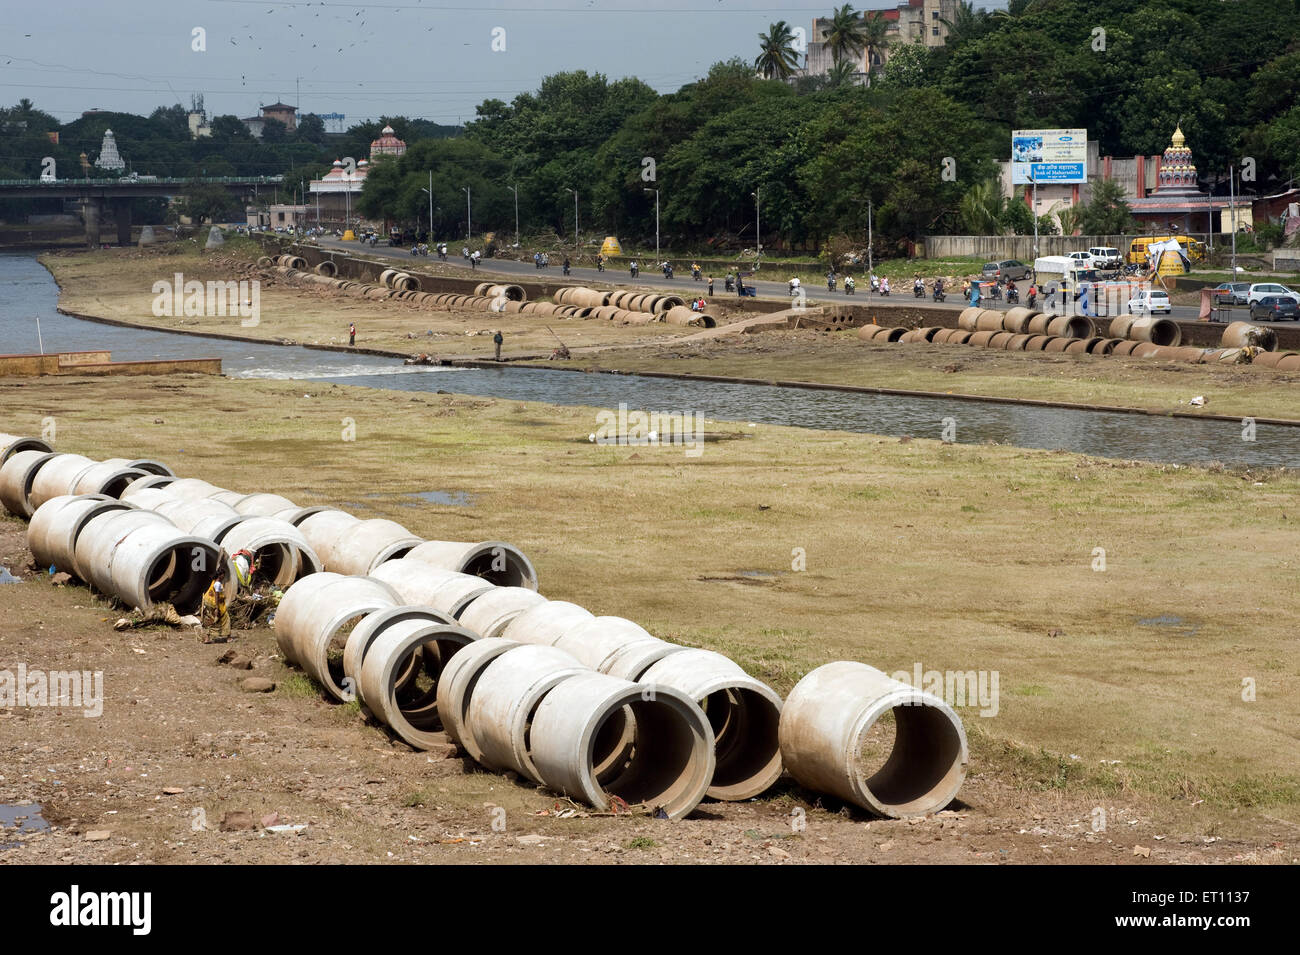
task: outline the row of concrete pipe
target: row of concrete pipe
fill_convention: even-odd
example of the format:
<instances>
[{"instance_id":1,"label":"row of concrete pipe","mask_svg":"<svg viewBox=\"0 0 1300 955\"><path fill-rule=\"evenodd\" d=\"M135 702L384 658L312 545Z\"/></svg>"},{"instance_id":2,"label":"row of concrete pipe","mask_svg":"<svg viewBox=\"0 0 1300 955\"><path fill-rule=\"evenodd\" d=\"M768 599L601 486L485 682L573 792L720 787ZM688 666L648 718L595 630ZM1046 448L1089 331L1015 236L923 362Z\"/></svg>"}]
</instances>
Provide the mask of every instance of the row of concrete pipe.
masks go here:
<instances>
[{"instance_id":1,"label":"row of concrete pipe","mask_svg":"<svg viewBox=\"0 0 1300 955\"><path fill-rule=\"evenodd\" d=\"M520 776L604 810L616 801L659 808L672 819L688 815L704 797L742 801L767 791L786 768L799 783L886 816L924 815L950 803L964 779L968 756L962 721L946 703L857 662L827 663L800 680L787 701L724 655L660 640L629 619L595 615L578 605L541 596L535 570L525 554L507 543L426 541L391 520L363 520L330 506L300 507L278 494L233 492L194 478L179 478L160 462L92 459L55 453L40 440L0 433L0 501L15 515L30 518L29 545L39 564L67 570L96 589L144 610L168 601L181 613L194 613L220 556L245 547L256 554L266 576L286 588L274 621L275 637L287 663L300 667L338 701L357 697L366 710L414 748L427 748L446 735L481 765ZM876 721L892 711L896 728L893 748L882 767L864 763L863 744ZM222 571L233 588L233 566Z\"/></svg>"},{"instance_id":2,"label":"row of concrete pipe","mask_svg":"<svg viewBox=\"0 0 1300 955\"><path fill-rule=\"evenodd\" d=\"M1011 351L1036 351L1080 354L1132 356L1203 363L1213 362L1238 363L1251 359L1258 366L1300 370L1300 357L1293 353L1272 353L1277 338L1270 328L1237 321L1226 327L1218 349L1181 346L1181 329L1177 323L1161 317L1124 315L1114 318L1107 329L1108 337L1099 336L1096 322L1090 317L1078 315L1055 315L1018 307L1003 311L971 307L960 312L957 328L923 327L912 329L866 325L859 328L858 337L866 341L908 343L961 344Z\"/></svg>"}]
</instances>

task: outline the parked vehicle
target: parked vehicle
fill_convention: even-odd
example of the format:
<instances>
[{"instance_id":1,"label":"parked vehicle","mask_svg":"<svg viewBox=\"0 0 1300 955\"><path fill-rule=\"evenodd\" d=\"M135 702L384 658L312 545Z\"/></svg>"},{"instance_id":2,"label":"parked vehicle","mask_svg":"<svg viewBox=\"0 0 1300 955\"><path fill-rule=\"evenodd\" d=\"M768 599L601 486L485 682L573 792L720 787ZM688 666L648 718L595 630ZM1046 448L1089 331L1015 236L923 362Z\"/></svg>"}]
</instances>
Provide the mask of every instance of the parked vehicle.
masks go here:
<instances>
[{"instance_id":1,"label":"parked vehicle","mask_svg":"<svg viewBox=\"0 0 1300 955\"><path fill-rule=\"evenodd\" d=\"M1204 243L1184 235L1173 236L1169 235L1162 236L1138 237L1131 241L1128 257L1129 263L1143 265L1147 263L1149 259L1148 247L1155 243L1173 240L1181 246L1190 260L1194 262L1201 261L1205 258L1207 247Z\"/></svg>"},{"instance_id":2,"label":"parked vehicle","mask_svg":"<svg viewBox=\"0 0 1300 955\"><path fill-rule=\"evenodd\" d=\"M1008 280L1022 280L1027 278L1034 272L1030 267L1017 260L1003 260L995 262L989 262L984 265L981 273L984 280L1001 284Z\"/></svg>"},{"instance_id":3,"label":"parked vehicle","mask_svg":"<svg viewBox=\"0 0 1300 955\"><path fill-rule=\"evenodd\" d=\"M1300 304L1294 299L1280 295L1264 296L1250 308L1250 317L1252 321L1275 321L1288 320L1295 321L1300 320Z\"/></svg>"},{"instance_id":4,"label":"parked vehicle","mask_svg":"<svg viewBox=\"0 0 1300 955\"><path fill-rule=\"evenodd\" d=\"M1247 299L1250 283L1236 283L1226 282L1211 288L1212 297L1216 304L1248 305Z\"/></svg>"},{"instance_id":5,"label":"parked vehicle","mask_svg":"<svg viewBox=\"0 0 1300 955\"><path fill-rule=\"evenodd\" d=\"M1252 307L1265 297L1272 296L1282 296L1287 297L1300 302L1300 294L1285 286L1275 283L1255 283L1250 285L1247 294L1247 304Z\"/></svg>"},{"instance_id":6,"label":"parked vehicle","mask_svg":"<svg viewBox=\"0 0 1300 955\"><path fill-rule=\"evenodd\" d=\"M1094 268L1104 271L1112 271L1120 269L1123 264L1123 257L1118 248L1108 247L1091 247L1088 251L1092 259Z\"/></svg>"},{"instance_id":7,"label":"parked vehicle","mask_svg":"<svg viewBox=\"0 0 1300 955\"><path fill-rule=\"evenodd\" d=\"M1140 292L1128 301L1127 309L1130 314L1154 314L1159 313L1172 314L1172 306L1167 292L1162 289L1147 289Z\"/></svg>"}]
</instances>

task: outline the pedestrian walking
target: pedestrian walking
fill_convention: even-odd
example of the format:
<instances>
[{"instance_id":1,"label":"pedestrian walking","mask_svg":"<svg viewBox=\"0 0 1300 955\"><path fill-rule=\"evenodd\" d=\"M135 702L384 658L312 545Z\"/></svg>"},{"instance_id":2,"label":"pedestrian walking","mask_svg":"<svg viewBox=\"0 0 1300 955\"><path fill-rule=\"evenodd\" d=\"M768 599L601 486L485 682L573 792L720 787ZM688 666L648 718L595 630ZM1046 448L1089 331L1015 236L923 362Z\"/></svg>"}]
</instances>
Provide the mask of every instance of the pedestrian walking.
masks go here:
<instances>
[{"instance_id":1,"label":"pedestrian walking","mask_svg":"<svg viewBox=\"0 0 1300 955\"><path fill-rule=\"evenodd\" d=\"M501 352L503 341L503 336L500 330L498 328L493 337L493 341L495 348L495 360L499 362L501 359Z\"/></svg>"},{"instance_id":2,"label":"pedestrian walking","mask_svg":"<svg viewBox=\"0 0 1300 955\"><path fill-rule=\"evenodd\" d=\"M350 323L349 328L349 345L354 347L355 343L355 338L356 332L355 323Z\"/></svg>"}]
</instances>

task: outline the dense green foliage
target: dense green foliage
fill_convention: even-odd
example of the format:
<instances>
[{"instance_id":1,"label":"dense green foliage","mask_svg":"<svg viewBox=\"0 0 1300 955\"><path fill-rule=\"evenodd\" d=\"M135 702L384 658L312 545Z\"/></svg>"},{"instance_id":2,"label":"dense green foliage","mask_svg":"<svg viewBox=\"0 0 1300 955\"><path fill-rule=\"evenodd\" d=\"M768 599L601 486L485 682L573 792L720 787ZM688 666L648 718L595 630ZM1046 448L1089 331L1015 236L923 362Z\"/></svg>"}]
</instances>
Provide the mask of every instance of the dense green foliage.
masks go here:
<instances>
[{"instance_id":1,"label":"dense green foliage","mask_svg":"<svg viewBox=\"0 0 1300 955\"><path fill-rule=\"evenodd\" d=\"M830 77L781 80L793 69L791 27L780 21L754 37L756 59L717 63L704 78L662 96L635 78L614 81L579 70L548 76L536 92L483 102L463 133L400 117L388 120L411 147L401 160L376 165L359 206L369 216L428 222L430 170L436 231L449 236L465 224L465 188L472 190L475 231L514 232L514 185L524 230L572 234L576 188L583 231L639 239L654 235L654 189L658 188L665 243L753 243L756 193L760 198L764 245L821 243L833 235L864 233L870 207L877 232L898 244L925 233L970 229L1025 232L1035 225L1027 210L986 193L1014 128L1084 126L1106 156L1160 153L1180 122L1207 185L1214 188L1245 155L1256 160L1255 191L1268 191L1300 176L1300 6L1293 0L1148 0L1012 0L1007 10L988 13L961 5L945 48L889 47L889 60L868 85L854 85L847 61L885 42L875 22L854 22L844 7L828 12L838 65ZM83 150L95 156L104 127L113 126L122 154L142 173L186 176L281 173L296 180L323 170L334 157L364 157L381 124L363 124L332 138L309 116L292 135L280 128L256 143L234 117L217 117L211 139L189 141L180 107L159 108L150 118L97 113L63 126L28 105L0 112L0 175L37 175L40 156L54 154L63 176ZM1128 210L1115 190L1099 186L1089 207L1068 213L1084 229L1107 233L1128 224ZM62 142L51 148L43 132L58 129Z\"/></svg>"}]
</instances>

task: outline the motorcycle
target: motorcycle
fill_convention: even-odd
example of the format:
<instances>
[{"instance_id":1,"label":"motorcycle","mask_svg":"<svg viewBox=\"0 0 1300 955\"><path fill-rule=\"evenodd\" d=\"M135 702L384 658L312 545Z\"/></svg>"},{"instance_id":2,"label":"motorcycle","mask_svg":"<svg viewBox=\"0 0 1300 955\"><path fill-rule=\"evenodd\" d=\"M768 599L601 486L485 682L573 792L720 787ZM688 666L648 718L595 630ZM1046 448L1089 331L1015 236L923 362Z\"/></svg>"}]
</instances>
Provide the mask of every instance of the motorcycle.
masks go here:
<instances>
[{"instance_id":1,"label":"motorcycle","mask_svg":"<svg viewBox=\"0 0 1300 955\"><path fill-rule=\"evenodd\" d=\"M692 276L694 280L698 282L702 280L702 271L696 266L692 268Z\"/></svg>"},{"instance_id":2,"label":"motorcycle","mask_svg":"<svg viewBox=\"0 0 1300 955\"><path fill-rule=\"evenodd\" d=\"M844 291L846 295L854 295L855 291L856 285L853 279L850 277L845 280Z\"/></svg>"},{"instance_id":3,"label":"motorcycle","mask_svg":"<svg viewBox=\"0 0 1300 955\"><path fill-rule=\"evenodd\" d=\"M638 278L639 271L639 267L634 263L629 267L630 275L633 279Z\"/></svg>"},{"instance_id":4,"label":"motorcycle","mask_svg":"<svg viewBox=\"0 0 1300 955\"><path fill-rule=\"evenodd\" d=\"M664 275L666 279L673 279L673 268L669 265L664 267Z\"/></svg>"},{"instance_id":5,"label":"motorcycle","mask_svg":"<svg viewBox=\"0 0 1300 955\"><path fill-rule=\"evenodd\" d=\"M800 287L800 283L796 280L791 280L788 284L788 290L790 295L793 296L797 292Z\"/></svg>"},{"instance_id":6,"label":"motorcycle","mask_svg":"<svg viewBox=\"0 0 1300 955\"><path fill-rule=\"evenodd\" d=\"M886 280L881 284L880 291L881 296L889 296L891 291L891 290Z\"/></svg>"},{"instance_id":7,"label":"motorcycle","mask_svg":"<svg viewBox=\"0 0 1300 955\"><path fill-rule=\"evenodd\" d=\"M933 301L937 303L943 303L946 297L943 286L941 282L935 282L933 289Z\"/></svg>"},{"instance_id":8,"label":"motorcycle","mask_svg":"<svg viewBox=\"0 0 1300 955\"><path fill-rule=\"evenodd\" d=\"M833 276L827 276L827 287L828 291L834 291L836 287L836 278Z\"/></svg>"},{"instance_id":9,"label":"motorcycle","mask_svg":"<svg viewBox=\"0 0 1300 955\"><path fill-rule=\"evenodd\" d=\"M914 285L913 289L915 298L919 299L924 297L924 284L918 280Z\"/></svg>"},{"instance_id":10,"label":"motorcycle","mask_svg":"<svg viewBox=\"0 0 1300 955\"><path fill-rule=\"evenodd\" d=\"M604 260L597 260L597 266L598 272L603 273L605 270Z\"/></svg>"},{"instance_id":11,"label":"motorcycle","mask_svg":"<svg viewBox=\"0 0 1300 955\"><path fill-rule=\"evenodd\" d=\"M1019 304L1019 293L1017 289L1013 288L1008 288L1006 295L1006 300L1009 305Z\"/></svg>"},{"instance_id":12,"label":"motorcycle","mask_svg":"<svg viewBox=\"0 0 1300 955\"><path fill-rule=\"evenodd\" d=\"M567 264L565 264L562 269L562 274L566 277L570 275L570 266Z\"/></svg>"}]
</instances>

